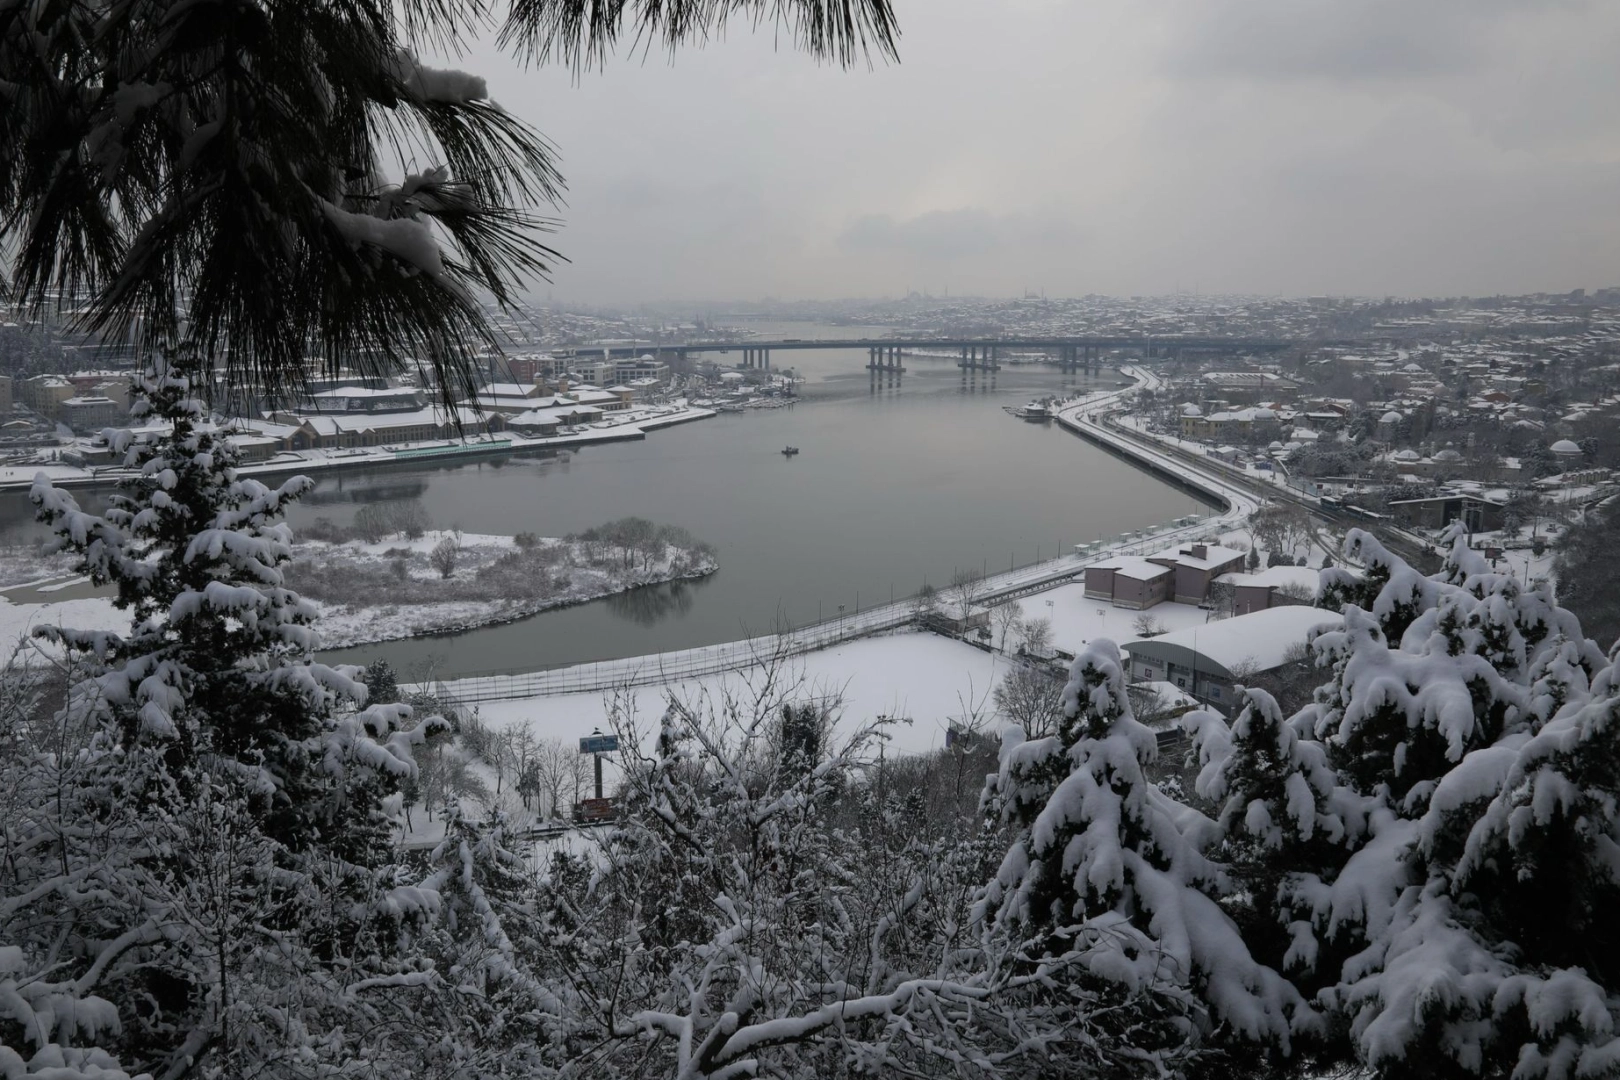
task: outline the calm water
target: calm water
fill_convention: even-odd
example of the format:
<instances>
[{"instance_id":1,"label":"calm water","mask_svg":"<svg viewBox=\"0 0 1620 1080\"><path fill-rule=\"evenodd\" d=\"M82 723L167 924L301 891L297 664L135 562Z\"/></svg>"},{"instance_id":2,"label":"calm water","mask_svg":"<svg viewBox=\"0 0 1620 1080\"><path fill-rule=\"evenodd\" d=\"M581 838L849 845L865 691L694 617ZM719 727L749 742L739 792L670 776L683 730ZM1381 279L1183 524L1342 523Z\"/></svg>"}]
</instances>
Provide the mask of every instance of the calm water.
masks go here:
<instances>
[{"instance_id":1,"label":"calm water","mask_svg":"<svg viewBox=\"0 0 1620 1080\"><path fill-rule=\"evenodd\" d=\"M792 409L751 410L651 433L646 440L583 448L563 458L521 458L452 467L382 470L328 477L290 516L295 526L322 515L343 523L366 501L419 497L437 526L457 525L470 532L563 534L629 514L683 526L716 547L721 570L704 582L648 589L473 632L333 651L326 659L362 663L383 655L404 673L430 663L443 675L630 656L717 642L771 629L779 619L798 625L908 595L926 582L943 587L957 569L1002 570L1089 540L1203 510L1194 500L1056 427L1017 420L1002 410L1036 395L1086 389L1098 384L1046 368L1003 368L992 389L984 378L965 389L953 361L908 358L901 386L872 388L862 350L773 354L775 367L794 366L810 380ZM857 336L871 329L760 323L761 335L801 337ZM793 459L779 453L788 443L802 449Z\"/></svg>"}]
</instances>

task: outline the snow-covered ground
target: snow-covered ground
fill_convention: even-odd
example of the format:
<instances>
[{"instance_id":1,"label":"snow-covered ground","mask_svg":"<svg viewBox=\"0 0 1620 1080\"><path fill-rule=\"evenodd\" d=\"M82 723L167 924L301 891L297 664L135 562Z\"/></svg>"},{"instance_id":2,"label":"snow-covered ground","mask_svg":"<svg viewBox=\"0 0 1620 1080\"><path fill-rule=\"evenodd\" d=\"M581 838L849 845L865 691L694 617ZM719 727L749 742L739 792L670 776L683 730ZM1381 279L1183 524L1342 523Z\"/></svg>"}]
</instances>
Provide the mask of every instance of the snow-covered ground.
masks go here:
<instances>
[{"instance_id":1,"label":"snow-covered ground","mask_svg":"<svg viewBox=\"0 0 1620 1080\"><path fill-rule=\"evenodd\" d=\"M287 582L305 593L320 611L316 628L323 646L328 648L464 629L517 619L553 607L582 602L643 585L710 574L717 566L708 554L666 546L663 556L635 566L593 565L581 547L553 538L540 538L535 550L552 549L555 558L542 565L520 561L502 581L517 575L528 593L515 589L492 599L479 574L523 554L514 537L429 530L417 539L397 538L376 543L297 541ZM35 626L55 624L77 629L122 631L128 628L128 615L114 608L107 596L53 600L53 592L86 584L65 571L70 564L59 557L32 556L28 549L10 549L15 553L0 566L14 583L0 594L0 646L6 653ZM431 564L431 552L444 540L453 538L458 546L457 564L448 581ZM370 596L390 596L390 587L408 588L429 599L405 603L369 603ZM353 589L360 601L338 602L326 592L337 582ZM549 578L551 585L538 588L541 577ZM458 588L476 594L457 598Z\"/></svg>"},{"instance_id":2,"label":"snow-covered ground","mask_svg":"<svg viewBox=\"0 0 1620 1080\"><path fill-rule=\"evenodd\" d=\"M71 578L72 556L61 554L44 555L39 544L15 544L0 548L0 590L9 590L27 587L39 587Z\"/></svg>"},{"instance_id":3,"label":"snow-covered ground","mask_svg":"<svg viewBox=\"0 0 1620 1080\"><path fill-rule=\"evenodd\" d=\"M10 657L17 646L28 638L34 629L41 626L54 625L74 629L123 631L129 628L129 615L114 608L110 597L93 597L43 603L17 603L0 593L0 664Z\"/></svg>"},{"instance_id":4,"label":"snow-covered ground","mask_svg":"<svg viewBox=\"0 0 1620 1080\"><path fill-rule=\"evenodd\" d=\"M914 754L944 748L946 732L954 725L975 724L983 731L996 731L993 689L1012 662L961 642L930 633L908 632L853 641L779 663L677 682L665 687L640 687L614 694L592 693L483 702L477 706L479 722L494 732L525 728L538 740L560 739L570 746L596 729L613 730L609 715L615 704L628 702L637 728L651 741L670 694L690 708L724 709L729 697L748 713L778 714L784 702L817 699L833 705L837 718L835 740L882 716L899 719L889 730L888 754ZM508 779L500 799L461 795L465 807L481 810L498 801L516 829L536 824L534 814L524 810ZM429 819L419 803L411 808L411 827L402 831L402 841L416 848L443 836L443 815ZM531 857L541 866L558 847L576 852L591 847L593 833L584 829L536 845ZM454 748L489 793L497 786L487 764ZM618 778L610 755L605 758L604 786L611 790Z\"/></svg>"},{"instance_id":5,"label":"snow-covered ground","mask_svg":"<svg viewBox=\"0 0 1620 1080\"><path fill-rule=\"evenodd\" d=\"M1143 637L1134 626L1144 616L1157 624L1156 632L1165 632L1204 624L1212 614L1191 604L1162 603L1144 611L1115 607L1105 600L1089 599L1084 596L1084 585L1078 582L1016 600L1025 620L1051 618L1053 646L1073 655L1096 638L1106 637L1120 643ZM1008 635L1008 649L1016 649L1016 636ZM1000 644L999 632L992 625L996 645Z\"/></svg>"},{"instance_id":6,"label":"snow-covered ground","mask_svg":"<svg viewBox=\"0 0 1620 1080\"><path fill-rule=\"evenodd\" d=\"M846 732L880 715L907 720L891 729L891 746L896 752L918 753L943 747L950 724L974 715L988 719L994 712L990 694L1010 662L961 642L933 634L912 632L857 640L786 661L765 697L779 702L804 697L842 700L839 729ZM607 695L593 693L481 703L480 718L490 727L526 724L537 737L577 738L600 726L607 731ZM690 702L708 700L718 705L727 693L753 700L764 690L765 669L753 668L676 683L667 688L647 687L632 689L639 726L649 733L662 714L666 691Z\"/></svg>"},{"instance_id":7,"label":"snow-covered ground","mask_svg":"<svg viewBox=\"0 0 1620 1080\"><path fill-rule=\"evenodd\" d=\"M295 544L295 561L288 577L289 585L314 601L320 609L318 629L323 644L329 648L460 630L514 620L551 608L583 602L644 585L704 576L718 568L713 558L706 553L665 546L661 556L625 567L616 559L592 561L583 545L554 538L541 538L532 552L524 552L512 537L430 530L415 540L330 544L311 542ZM432 564L432 552L448 538L458 546L456 566L447 580ZM358 600L338 600L331 591L336 585L346 597L349 581L378 584L357 589ZM482 581L485 574L500 571L503 560L513 562L502 578L504 588ZM397 596L396 586L414 594L409 602L370 602L372 597Z\"/></svg>"}]
</instances>

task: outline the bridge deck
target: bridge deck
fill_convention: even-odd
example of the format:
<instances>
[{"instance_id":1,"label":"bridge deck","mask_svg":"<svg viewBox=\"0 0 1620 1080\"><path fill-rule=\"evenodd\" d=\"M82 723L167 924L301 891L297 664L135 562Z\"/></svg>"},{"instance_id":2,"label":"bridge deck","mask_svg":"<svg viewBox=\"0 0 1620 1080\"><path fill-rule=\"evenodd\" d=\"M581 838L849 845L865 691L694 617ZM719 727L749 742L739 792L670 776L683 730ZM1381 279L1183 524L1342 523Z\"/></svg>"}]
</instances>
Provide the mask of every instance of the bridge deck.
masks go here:
<instances>
[{"instance_id":1,"label":"bridge deck","mask_svg":"<svg viewBox=\"0 0 1620 1080\"><path fill-rule=\"evenodd\" d=\"M881 338L741 340L737 341L571 347L560 351L575 354L608 352L616 355L654 352L711 353L745 349L756 350L805 350L899 348L1106 349L1168 349L1225 352L1274 352L1298 346L1349 347L1369 344L1363 339L1319 339L1299 337L1228 337L1208 335L1082 335L1068 336L945 337L929 336L898 336Z\"/></svg>"}]
</instances>

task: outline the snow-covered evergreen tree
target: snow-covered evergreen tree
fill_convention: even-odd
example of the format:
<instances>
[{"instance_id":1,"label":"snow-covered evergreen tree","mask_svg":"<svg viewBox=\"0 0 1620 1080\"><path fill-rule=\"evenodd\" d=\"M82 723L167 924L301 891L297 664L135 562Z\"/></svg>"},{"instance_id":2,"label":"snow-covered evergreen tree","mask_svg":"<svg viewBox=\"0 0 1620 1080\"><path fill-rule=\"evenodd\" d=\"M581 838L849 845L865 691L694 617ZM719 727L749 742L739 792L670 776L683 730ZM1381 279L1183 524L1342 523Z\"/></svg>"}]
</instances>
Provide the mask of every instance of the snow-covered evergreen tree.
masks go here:
<instances>
[{"instance_id":1,"label":"snow-covered evergreen tree","mask_svg":"<svg viewBox=\"0 0 1620 1080\"><path fill-rule=\"evenodd\" d=\"M1076 1007L1115 1011L1121 1018L1115 1037L1139 1040L1131 1049L1146 1064L1174 1065L1218 1027L1289 1049L1297 1031L1315 1029L1318 1020L1303 998L1280 974L1253 960L1237 925L1218 901L1231 890L1230 877L1204 850L1219 838L1218 824L1168 797L1146 778L1142 768L1156 756L1155 735L1133 718L1117 647L1102 639L1076 658L1064 696L1064 716L1058 736L1026 742L1009 730L999 773L987 785L986 802L1016 827L1015 841L979 906L979 917L989 934L1030 939L1037 955L1069 959L1068 977L1091 996Z\"/></svg>"},{"instance_id":2,"label":"snow-covered evergreen tree","mask_svg":"<svg viewBox=\"0 0 1620 1080\"><path fill-rule=\"evenodd\" d=\"M1345 554L1365 569L1325 568L1320 601L1342 611L1343 627L1319 633L1312 647L1327 679L1309 706L1285 718L1269 695L1249 689L1232 723L1205 712L1187 717L1202 764L1196 790L1219 809L1213 821L1167 797L1140 773L1153 745L1133 729L1113 646L1100 642L1077 661L1067 697L1069 719L1057 739L1009 744L987 794L1018 831L1005 864L985 896L984 913L997 929L1038 928L1050 954L1070 938L1109 958L1086 969L1135 989L1147 976L1186 989L1188 1022L1227 1020L1212 1037L1240 1061L1250 1041L1278 1068L1304 1072L1349 1065L1389 1076L1560 1078L1614 1076L1620 1069L1620 940L1608 926L1620 903L1620 697L1614 666L1548 594L1492 572L1454 529L1439 573L1421 576L1363 532L1350 533ZM1107 919L1123 931L1111 939L1083 936ZM1143 956L1174 958L1175 965L1145 967Z\"/></svg>"},{"instance_id":3,"label":"snow-covered evergreen tree","mask_svg":"<svg viewBox=\"0 0 1620 1080\"><path fill-rule=\"evenodd\" d=\"M1382 861L1389 903L1365 919L1369 949L1350 960L1330 1000L1347 1015L1361 1059L1386 1071L1422 1071L1431 1075L1541 1077L1605 1076L1620 1071L1620 941L1609 926L1620 899L1620 707L1613 661L1582 636L1577 621L1540 590L1523 590L1509 577L1492 573L1458 534L1438 581L1451 589L1408 630L1402 651L1422 659L1424 683L1449 684L1452 699L1444 765L1393 808L1418 820L1392 832L1402 843ZM1411 729L1421 729L1428 717L1415 698L1408 706ZM1350 699L1378 692L1364 683L1349 689ZM1457 687L1466 688L1473 711L1471 727Z\"/></svg>"},{"instance_id":4,"label":"snow-covered evergreen tree","mask_svg":"<svg viewBox=\"0 0 1620 1080\"><path fill-rule=\"evenodd\" d=\"M1352 532L1346 547L1369 567L1359 582L1346 570L1326 570L1324 597L1343 605L1344 627L1316 639L1318 658L1332 673L1312 704L1291 720L1299 811L1265 868L1281 878L1278 904L1303 981L1345 1040L1339 1055L1387 1075L1526 1077L1612 1076L1620 1065L1620 948L1604 914L1620 903L1620 782L1613 661L1582 636L1578 622L1545 594L1490 571L1458 529L1449 535L1443 567L1433 578L1420 578L1366 535ZM1343 842L1306 853L1290 845L1311 804L1322 822L1344 827ZM1228 820L1226 851L1241 843L1241 830ZM1229 753L1214 777L1227 775L1241 755Z\"/></svg>"},{"instance_id":5,"label":"snow-covered evergreen tree","mask_svg":"<svg viewBox=\"0 0 1620 1080\"><path fill-rule=\"evenodd\" d=\"M7 858L0 902L0 947L9 991L0 1002L0 1043L32 1049L32 1069L61 1061L59 1077L89 1076L115 1058L158 1075L293 1075L360 1060L377 1061L407 1047L368 1048L356 1040L376 1023L415 1029L419 1009L449 1010L432 963L401 948L411 926L432 920L440 903L430 890L401 888L389 855L383 800L414 768L409 748L439 721L414 722L407 705L365 706L358 672L313 663L312 611L281 579L290 536L277 517L307 483L296 479L275 490L236 475L231 448L206 430L185 382L161 369L139 383L140 413L162 429L147 442L112 433L136 473L105 515L92 515L42 477L32 492L44 518L94 581L113 584L133 623L129 635L44 630L84 674L52 721L9 714L1 787L15 794L2 828Z\"/></svg>"},{"instance_id":6,"label":"snow-covered evergreen tree","mask_svg":"<svg viewBox=\"0 0 1620 1080\"><path fill-rule=\"evenodd\" d=\"M298 476L273 489L235 473L235 453L227 440L210 431L184 377L163 370L140 381L132 414L170 428L160 439L137 440L127 432L111 432L111 441L138 475L125 483L103 517L83 512L70 494L41 479L31 492L41 518L54 529L57 545L78 555L78 571L117 589L115 603L133 618L129 636L48 629L46 636L92 655L103 671L76 693L117 729L121 747L160 746L169 765L229 764L269 799L267 829L294 849L319 838L349 858L375 848L386 827L376 813L376 801L329 783L337 769L328 754L371 753L367 766L402 775L411 769L407 756L367 751L368 741L340 734L329 723L338 705L365 701L365 688L353 674L312 662L314 607L285 587L281 567L290 560L291 531L280 519L286 506L308 490L311 481ZM365 719L386 736L398 711L377 710Z\"/></svg>"},{"instance_id":7,"label":"snow-covered evergreen tree","mask_svg":"<svg viewBox=\"0 0 1620 1080\"><path fill-rule=\"evenodd\" d=\"M1218 853L1236 887L1224 906L1239 924L1251 953L1268 966L1291 974L1299 986L1317 985L1332 957L1325 957L1297 897L1315 891L1322 873L1329 873L1365 834L1369 802L1340 785L1324 747L1311 738L1310 710L1292 722L1283 716L1275 698L1261 689L1243 689L1239 713L1229 728L1215 713L1190 713L1184 722L1193 732L1202 765L1195 792L1220 807L1217 820L1224 837Z\"/></svg>"}]
</instances>

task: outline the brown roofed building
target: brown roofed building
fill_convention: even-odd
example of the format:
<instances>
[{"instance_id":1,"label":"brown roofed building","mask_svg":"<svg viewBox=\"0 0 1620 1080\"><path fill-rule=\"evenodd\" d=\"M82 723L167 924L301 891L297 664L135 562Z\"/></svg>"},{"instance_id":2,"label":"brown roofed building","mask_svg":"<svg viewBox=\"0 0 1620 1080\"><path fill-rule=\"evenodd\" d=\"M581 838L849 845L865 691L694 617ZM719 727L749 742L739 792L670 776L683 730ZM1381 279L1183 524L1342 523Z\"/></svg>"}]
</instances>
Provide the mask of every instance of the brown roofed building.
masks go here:
<instances>
[{"instance_id":1,"label":"brown roofed building","mask_svg":"<svg viewBox=\"0 0 1620 1080\"><path fill-rule=\"evenodd\" d=\"M1136 556L1122 556L1087 567L1085 575L1085 594L1088 598L1106 599L1116 606L1137 609L1149 608L1169 598L1174 581L1175 570Z\"/></svg>"},{"instance_id":2,"label":"brown roofed building","mask_svg":"<svg viewBox=\"0 0 1620 1080\"><path fill-rule=\"evenodd\" d=\"M1241 570L1246 556L1245 552L1213 545L1199 543L1175 548L1148 557L1148 561L1174 570L1175 577L1172 595L1178 603L1201 604L1208 598L1210 584L1220 575Z\"/></svg>"}]
</instances>

